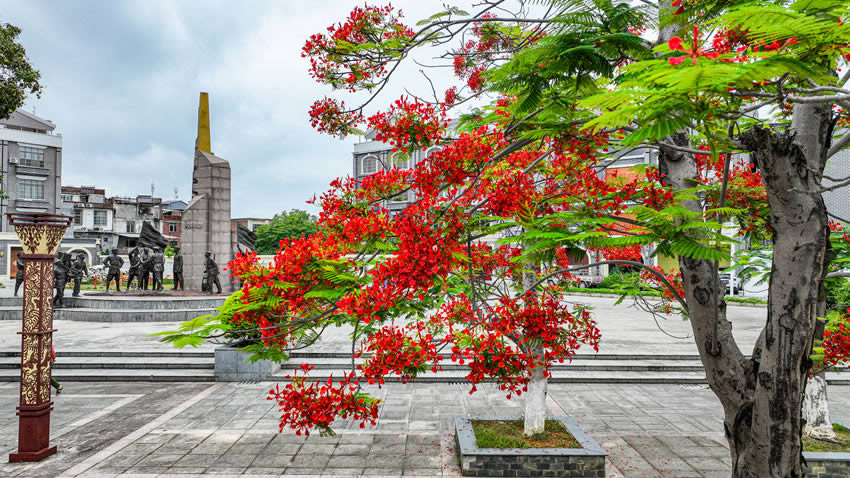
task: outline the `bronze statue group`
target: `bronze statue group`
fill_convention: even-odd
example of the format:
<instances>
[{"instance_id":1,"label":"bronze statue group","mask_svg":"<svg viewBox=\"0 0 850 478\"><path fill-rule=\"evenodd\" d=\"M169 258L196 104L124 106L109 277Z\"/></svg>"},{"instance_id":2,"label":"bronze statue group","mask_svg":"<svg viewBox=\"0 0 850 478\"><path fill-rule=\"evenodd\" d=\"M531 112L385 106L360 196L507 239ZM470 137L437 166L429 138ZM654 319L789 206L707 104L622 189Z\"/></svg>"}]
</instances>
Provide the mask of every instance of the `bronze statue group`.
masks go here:
<instances>
[{"instance_id":1,"label":"bronze statue group","mask_svg":"<svg viewBox=\"0 0 850 478\"><path fill-rule=\"evenodd\" d=\"M130 263L125 290L130 290L135 279L135 289L159 291L163 290L163 275L165 267L165 256L163 250L158 247L151 248L135 246L129 253ZM61 307L63 302L65 286L73 280L73 297L79 297L81 282L89 275L84 254L80 253L75 257L65 252L59 252L54 263L54 307ZM202 284L202 291L212 294L214 285L218 294L222 293L219 277L219 268L211 253L206 251L204 276ZM114 280L116 291L120 291L121 271L124 261L114 248L102 263L107 267L106 290L109 291L110 286ZM173 290L185 290L183 274L183 257L179 247L174 247L175 253L173 257ZM16 259L17 268L14 295L18 296L18 291L24 280L24 264L19 253Z\"/></svg>"},{"instance_id":2,"label":"bronze statue group","mask_svg":"<svg viewBox=\"0 0 850 478\"><path fill-rule=\"evenodd\" d=\"M162 291L165 256L163 251L160 247L148 248L141 248L136 246L129 253L130 265L125 289L129 291L135 279L137 289L146 290ZM120 285L121 269L125 261L117 255L117 251L113 249L111 255L106 258L103 263L108 269L106 280L106 288L108 292L111 282L115 281L115 290L120 292ZM183 290L182 271L182 255L176 246L174 260L174 285L173 290Z\"/></svg>"}]
</instances>

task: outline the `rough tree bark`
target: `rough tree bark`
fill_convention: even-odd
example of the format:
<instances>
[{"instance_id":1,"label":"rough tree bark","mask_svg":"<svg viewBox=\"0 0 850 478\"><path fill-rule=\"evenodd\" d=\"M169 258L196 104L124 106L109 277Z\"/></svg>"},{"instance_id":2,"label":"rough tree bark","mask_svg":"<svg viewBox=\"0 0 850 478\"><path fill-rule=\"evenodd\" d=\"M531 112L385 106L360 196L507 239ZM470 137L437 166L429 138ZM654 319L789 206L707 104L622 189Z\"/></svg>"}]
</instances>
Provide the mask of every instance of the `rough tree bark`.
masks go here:
<instances>
[{"instance_id":1,"label":"rough tree bark","mask_svg":"<svg viewBox=\"0 0 850 478\"><path fill-rule=\"evenodd\" d=\"M802 477L801 452L802 419L801 408L806 382L821 290L828 266L828 221L820 187L831 131L829 107L820 105L795 105L791 128L781 133L756 126L740 138L757 160L766 187L774 236L774 246L766 325L750 360L743 356L732 336L716 265L711 262L681 257L680 263L691 323L710 386L725 408L725 434L729 440L734 477ZM664 147L659 164L673 188L683 189L694 185L696 168L693 156ZM677 146L688 146L687 135L679 134L670 138ZM684 205L694 211L700 211L698 202L693 201Z\"/></svg>"}]
</instances>

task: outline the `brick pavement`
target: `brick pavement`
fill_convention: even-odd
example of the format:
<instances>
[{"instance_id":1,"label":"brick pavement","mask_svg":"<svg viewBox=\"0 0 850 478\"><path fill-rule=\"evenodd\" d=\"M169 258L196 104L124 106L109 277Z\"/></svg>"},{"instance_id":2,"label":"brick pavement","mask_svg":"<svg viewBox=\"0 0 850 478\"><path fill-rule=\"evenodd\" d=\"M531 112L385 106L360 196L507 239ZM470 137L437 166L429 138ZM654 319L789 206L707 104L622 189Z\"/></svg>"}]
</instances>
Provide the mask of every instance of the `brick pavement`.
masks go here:
<instances>
[{"instance_id":1,"label":"brick pavement","mask_svg":"<svg viewBox=\"0 0 850 478\"><path fill-rule=\"evenodd\" d=\"M377 426L363 429L349 422L335 423L336 437L299 437L288 431L278 435L276 407L265 399L266 384L104 384L70 383L56 401L52 427L59 454L37 464L1 464L0 476L30 477L81 476L95 477L234 476L265 476L292 475L319 476L455 476L459 474L451 424L453 415L520 415L522 400L508 400L495 388L487 385L471 396L466 386L443 384L392 384L371 391L385 402ZM729 475L729 456L721 432L720 405L704 386L563 384L550 386L549 413L569 413L609 451L609 477L720 477ZM12 413L17 399L17 384L1 384L0 405L10 412L0 419L0 452L6 454L15 449L17 420ZM850 422L850 386L830 387L831 410L834 418Z\"/></svg>"}]
</instances>

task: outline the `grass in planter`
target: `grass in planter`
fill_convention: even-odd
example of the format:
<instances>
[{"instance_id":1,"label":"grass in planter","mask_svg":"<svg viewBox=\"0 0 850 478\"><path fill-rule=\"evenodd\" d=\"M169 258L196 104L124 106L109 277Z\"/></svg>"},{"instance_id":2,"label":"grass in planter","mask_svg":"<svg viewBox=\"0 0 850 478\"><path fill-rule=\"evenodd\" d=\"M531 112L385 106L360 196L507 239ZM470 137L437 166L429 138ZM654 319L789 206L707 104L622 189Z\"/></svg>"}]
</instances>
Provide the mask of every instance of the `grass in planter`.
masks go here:
<instances>
[{"instance_id":1,"label":"grass in planter","mask_svg":"<svg viewBox=\"0 0 850 478\"><path fill-rule=\"evenodd\" d=\"M527 437L523 436L524 425L522 420L497 421L493 420L471 420L478 448L582 448L561 422L557 420L546 420L543 433L538 434Z\"/></svg>"},{"instance_id":2,"label":"grass in planter","mask_svg":"<svg viewBox=\"0 0 850 478\"><path fill-rule=\"evenodd\" d=\"M836 434L836 439L838 443L814 439L810 437L803 437L803 447L804 451L815 452L850 452L850 429L838 424L833 424L833 429Z\"/></svg>"}]
</instances>

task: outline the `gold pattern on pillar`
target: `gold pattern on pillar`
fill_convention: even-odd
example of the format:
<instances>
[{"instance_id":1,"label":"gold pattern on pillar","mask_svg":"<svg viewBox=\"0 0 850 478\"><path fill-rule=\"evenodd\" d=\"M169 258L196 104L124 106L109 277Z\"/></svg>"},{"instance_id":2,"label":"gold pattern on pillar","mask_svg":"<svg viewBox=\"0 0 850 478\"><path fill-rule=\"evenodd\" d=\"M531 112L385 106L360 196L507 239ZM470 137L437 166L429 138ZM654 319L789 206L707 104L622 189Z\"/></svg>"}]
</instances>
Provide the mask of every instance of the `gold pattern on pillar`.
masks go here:
<instances>
[{"instance_id":1,"label":"gold pattern on pillar","mask_svg":"<svg viewBox=\"0 0 850 478\"><path fill-rule=\"evenodd\" d=\"M54 260L64 234L73 217L41 213L8 213L9 223L14 227L23 250L20 256L24 263L24 289L21 340L21 369L20 404L17 408L19 418L18 450L9 455L9 462L28 462L39 461L56 452L56 446L50 446L50 414L53 406L50 389L53 321Z\"/></svg>"}]
</instances>

